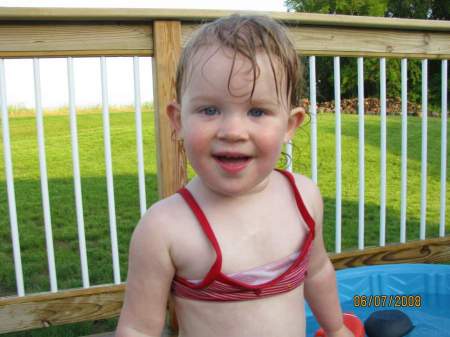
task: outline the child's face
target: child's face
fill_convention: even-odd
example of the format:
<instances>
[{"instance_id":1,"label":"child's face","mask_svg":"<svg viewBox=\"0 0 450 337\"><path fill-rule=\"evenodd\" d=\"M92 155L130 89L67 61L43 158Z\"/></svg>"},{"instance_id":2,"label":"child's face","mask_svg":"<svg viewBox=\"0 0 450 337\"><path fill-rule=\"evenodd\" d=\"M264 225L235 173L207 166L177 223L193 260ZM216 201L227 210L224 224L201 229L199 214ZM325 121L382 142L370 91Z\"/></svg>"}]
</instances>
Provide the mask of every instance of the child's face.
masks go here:
<instances>
[{"instance_id":1,"label":"child's face","mask_svg":"<svg viewBox=\"0 0 450 337\"><path fill-rule=\"evenodd\" d=\"M285 85L278 84L280 96L277 96L275 81L269 59L265 53L257 53L257 62L259 69L252 98L250 96L253 84L253 73L250 62L241 55L237 56L229 83L232 60L232 51L215 46L200 49L192 61L193 68L188 74L186 87L182 95L180 105L174 102L168 106L167 111L173 126L183 140L187 156L192 166L204 184L217 193L228 196L235 196L258 190L260 186L264 186L265 181L276 165L281 152L283 143L290 140L304 116L304 110L299 108L289 111ZM245 160L229 160L222 158L227 151L246 156ZM278 80L282 75L278 65L274 64Z\"/></svg>"}]
</instances>

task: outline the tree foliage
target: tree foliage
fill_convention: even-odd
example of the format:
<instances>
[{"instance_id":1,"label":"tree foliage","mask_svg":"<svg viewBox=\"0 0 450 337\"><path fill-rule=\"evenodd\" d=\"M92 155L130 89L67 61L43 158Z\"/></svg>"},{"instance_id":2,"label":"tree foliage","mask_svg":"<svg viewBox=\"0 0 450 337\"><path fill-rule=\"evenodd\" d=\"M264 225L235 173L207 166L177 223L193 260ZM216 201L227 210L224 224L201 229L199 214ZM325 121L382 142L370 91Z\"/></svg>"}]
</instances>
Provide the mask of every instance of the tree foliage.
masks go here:
<instances>
[{"instance_id":1,"label":"tree foliage","mask_svg":"<svg viewBox=\"0 0 450 337\"><path fill-rule=\"evenodd\" d=\"M387 0L355 0L351 1L347 0L316 0L318 1L310 0L288 0L284 2L289 9L299 12L306 12L328 14L368 15L375 16L384 16L387 8Z\"/></svg>"},{"instance_id":2,"label":"tree foliage","mask_svg":"<svg viewBox=\"0 0 450 337\"><path fill-rule=\"evenodd\" d=\"M330 14L339 14L363 16L378 16L438 20L450 20L450 0L286 0L285 4L290 11ZM317 92L319 101L325 101L334 99L333 82L333 63L331 57L317 57L316 62ZM343 97L355 97L357 88L357 65L356 58L341 58L341 93ZM365 58L364 64L365 96L379 96L379 81L380 75L379 60L375 58ZM421 97L421 61L416 59L408 59L408 100L420 103ZM401 94L400 65L400 59L390 58L386 61L387 94L391 97L397 97ZM429 60L428 64L429 86L429 103L439 105L440 95L440 61Z\"/></svg>"},{"instance_id":3,"label":"tree foliage","mask_svg":"<svg viewBox=\"0 0 450 337\"><path fill-rule=\"evenodd\" d=\"M403 0L390 0L386 9L385 16L393 17L408 18L426 19L439 20L450 20L450 2L447 0L428 0L424 1L412 0L407 1Z\"/></svg>"}]
</instances>

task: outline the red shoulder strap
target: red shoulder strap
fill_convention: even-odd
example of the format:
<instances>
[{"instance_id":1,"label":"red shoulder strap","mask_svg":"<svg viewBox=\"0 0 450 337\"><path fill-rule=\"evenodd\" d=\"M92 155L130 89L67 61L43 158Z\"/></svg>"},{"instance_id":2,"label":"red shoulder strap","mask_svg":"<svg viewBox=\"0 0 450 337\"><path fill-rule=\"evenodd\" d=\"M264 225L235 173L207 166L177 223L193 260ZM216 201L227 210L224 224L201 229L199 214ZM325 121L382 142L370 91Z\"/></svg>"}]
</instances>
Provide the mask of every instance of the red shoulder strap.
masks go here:
<instances>
[{"instance_id":1,"label":"red shoulder strap","mask_svg":"<svg viewBox=\"0 0 450 337\"><path fill-rule=\"evenodd\" d=\"M184 187L178 191L187 203L190 208L199 222L206 236L207 236L214 248L216 253L216 261L212 266L210 270L203 281L197 287L203 287L211 283L221 271L222 258L222 254L218 242L212 229L204 213L189 190Z\"/></svg>"},{"instance_id":2,"label":"red shoulder strap","mask_svg":"<svg viewBox=\"0 0 450 337\"><path fill-rule=\"evenodd\" d=\"M277 172L278 171L287 177L290 183L293 190L296 202L301 215L307 224L311 234L312 234L312 238L314 238L315 230L315 222L314 220L308 211L304 203L300 193L295 182L295 179L291 172L284 170L276 168Z\"/></svg>"}]
</instances>

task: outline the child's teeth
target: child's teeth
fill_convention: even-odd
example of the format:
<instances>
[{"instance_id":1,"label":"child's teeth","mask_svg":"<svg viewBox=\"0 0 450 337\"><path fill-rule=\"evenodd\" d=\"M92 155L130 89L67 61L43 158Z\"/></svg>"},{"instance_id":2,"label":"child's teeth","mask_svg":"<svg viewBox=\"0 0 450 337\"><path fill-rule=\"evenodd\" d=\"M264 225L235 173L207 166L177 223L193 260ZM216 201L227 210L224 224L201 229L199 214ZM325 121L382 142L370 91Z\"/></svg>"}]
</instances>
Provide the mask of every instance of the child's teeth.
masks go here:
<instances>
[{"instance_id":1,"label":"child's teeth","mask_svg":"<svg viewBox=\"0 0 450 337\"><path fill-rule=\"evenodd\" d=\"M220 157L221 160L230 161L239 161L246 160L246 158L242 157Z\"/></svg>"}]
</instances>

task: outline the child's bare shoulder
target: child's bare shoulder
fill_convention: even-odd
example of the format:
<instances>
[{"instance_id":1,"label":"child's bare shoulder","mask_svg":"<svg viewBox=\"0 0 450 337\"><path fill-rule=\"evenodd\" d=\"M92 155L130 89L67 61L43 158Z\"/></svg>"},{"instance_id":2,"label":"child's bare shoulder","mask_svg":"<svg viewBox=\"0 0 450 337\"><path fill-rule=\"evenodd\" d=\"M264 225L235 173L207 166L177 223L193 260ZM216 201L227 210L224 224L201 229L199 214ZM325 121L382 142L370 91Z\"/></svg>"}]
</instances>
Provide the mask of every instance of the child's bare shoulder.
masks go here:
<instances>
[{"instance_id":1,"label":"child's bare shoulder","mask_svg":"<svg viewBox=\"0 0 450 337\"><path fill-rule=\"evenodd\" d=\"M156 202L148 209L139 222L136 230L141 231L147 234L158 234L163 238L170 239L171 235L174 231L180 217L182 217L183 207L179 207L182 205L182 201L179 195L175 194Z\"/></svg>"},{"instance_id":2,"label":"child's bare shoulder","mask_svg":"<svg viewBox=\"0 0 450 337\"><path fill-rule=\"evenodd\" d=\"M308 196L309 197L315 198L320 197L320 191L318 186L308 177L299 173L293 173L295 179L296 185L303 197L304 194Z\"/></svg>"},{"instance_id":3,"label":"child's bare shoulder","mask_svg":"<svg viewBox=\"0 0 450 337\"><path fill-rule=\"evenodd\" d=\"M320 191L318 186L309 178L301 174L297 173L293 173L295 180L296 185L299 192L307 208L310 213L316 220L321 219L323 210L323 203Z\"/></svg>"},{"instance_id":4,"label":"child's bare shoulder","mask_svg":"<svg viewBox=\"0 0 450 337\"><path fill-rule=\"evenodd\" d=\"M153 271L159 268L161 276L165 272L170 276L174 270L174 262L172 258L172 251L174 246L174 242L177 242L178 233L182 217L183 207L179 207L182 203L180 196L174 195L167 198L159 200L152 205L141 218L133 233L131 241L129 254L132 265L140 266L137 270L144 270Z\"/></svg>"}]
</instances>

